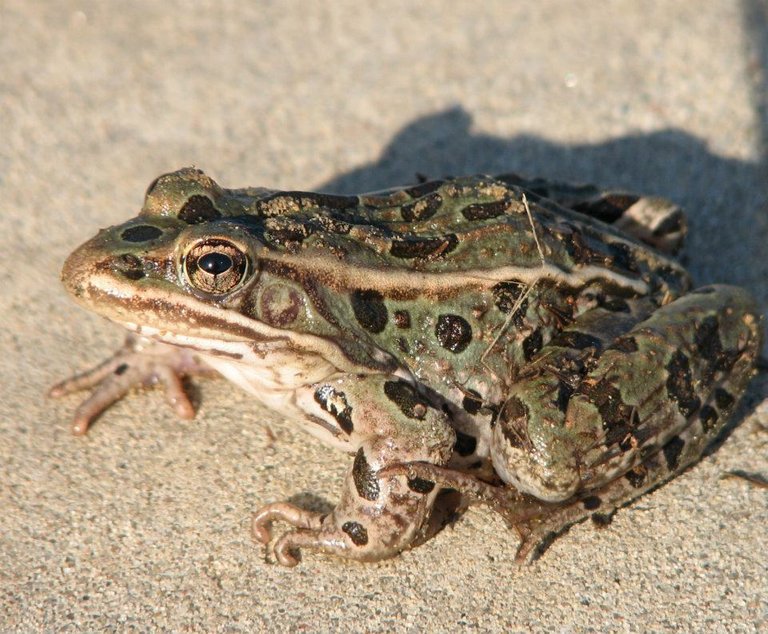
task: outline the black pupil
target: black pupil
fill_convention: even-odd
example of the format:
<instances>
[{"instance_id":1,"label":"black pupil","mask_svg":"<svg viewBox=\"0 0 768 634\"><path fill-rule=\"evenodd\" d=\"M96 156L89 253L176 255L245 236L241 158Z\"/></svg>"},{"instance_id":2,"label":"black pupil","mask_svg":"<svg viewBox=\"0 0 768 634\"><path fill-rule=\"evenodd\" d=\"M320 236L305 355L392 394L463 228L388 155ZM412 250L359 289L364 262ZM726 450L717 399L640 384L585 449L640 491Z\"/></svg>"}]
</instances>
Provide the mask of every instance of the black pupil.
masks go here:
<instances>
[{"instance_id":1,"label":"black pupil","mask_svg":"<svg viewBox=\"0 0 768 634\"><path fill-rule=\"evenodd\" d=\"M218 252L211 252L198 259L198 267L210 274L215 275L221 274L229 270L233 265L232 259L228 255Z\"/></svg>"}]
</instances>

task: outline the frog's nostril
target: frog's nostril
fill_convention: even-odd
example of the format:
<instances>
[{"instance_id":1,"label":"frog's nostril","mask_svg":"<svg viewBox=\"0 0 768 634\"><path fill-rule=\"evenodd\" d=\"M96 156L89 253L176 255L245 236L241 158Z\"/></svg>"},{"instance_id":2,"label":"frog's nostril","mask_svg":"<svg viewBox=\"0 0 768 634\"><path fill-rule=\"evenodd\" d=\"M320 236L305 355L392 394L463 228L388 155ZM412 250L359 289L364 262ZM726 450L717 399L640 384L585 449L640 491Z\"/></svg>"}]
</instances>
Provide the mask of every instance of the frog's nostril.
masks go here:
<instances>
[{"instance_id":1,"label":"frog's nostril","mask_svg":"<svg viewBox=\"0 0 768 634\"><path fill-rule=\"evenodd\" d=\"M113 266L114 269L130 280L138 280L144 277L145 275L143 264L139 258L132 254L124 254L115 259Z\"/></svg>"},{"instance_id":2,"label":"frog's nostril","mask_svg":"<svg viewBox=\"0 0 768 634\"><path fill-rule=\"evenodd\" d=\"M127 254L120 255L119 262L126 267L131 268L141 268L141 260L136 256L132 254Z\"/></svg>"}]
</instances>

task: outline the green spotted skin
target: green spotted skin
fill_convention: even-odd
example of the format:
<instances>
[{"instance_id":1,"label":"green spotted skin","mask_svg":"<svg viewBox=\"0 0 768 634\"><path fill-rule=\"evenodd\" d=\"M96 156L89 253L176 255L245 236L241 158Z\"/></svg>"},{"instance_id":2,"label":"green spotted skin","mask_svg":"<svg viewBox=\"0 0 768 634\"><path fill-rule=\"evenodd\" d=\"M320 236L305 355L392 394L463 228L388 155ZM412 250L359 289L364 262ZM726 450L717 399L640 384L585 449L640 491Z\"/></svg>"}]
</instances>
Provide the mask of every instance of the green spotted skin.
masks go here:
<instances>
[{"instance_id":1,"label":"green spotted skin","mask_svg":"<svg viewBox=\"0 0 768 634\"><path fill-rule=\"evenodd\" d=\"M253 515L254 538L268 544L275 520L294 526L271 545L276 561L296 565L300 549L315 549L340 557L364 560L386 559L424 540L450 511L476 501L490 504L521 536L520 560L532 557L551 535L595 512L603 515L676 474L697 459L723 426L751 376L761 340L760 316L750 295L735 287L713 286L692 290L688 273L672 258L686 233L683 213L668 201L512 175L445 179L373 194L347 196L256 188L225 190L199 170L185 169L159 177L149 188L139 216L103 231L69 256L61 278L79 303L127 327L133 333L125 348L99 368L54 387L56 396L89 386L94 392L75 414L75 431L82 434L96 415L135 384L162 380L180 415L192 415L177 378L211 367L320 440L355 457L336 508L325 517L286 503L271 503Z\"/></svg>"}]
</instances>

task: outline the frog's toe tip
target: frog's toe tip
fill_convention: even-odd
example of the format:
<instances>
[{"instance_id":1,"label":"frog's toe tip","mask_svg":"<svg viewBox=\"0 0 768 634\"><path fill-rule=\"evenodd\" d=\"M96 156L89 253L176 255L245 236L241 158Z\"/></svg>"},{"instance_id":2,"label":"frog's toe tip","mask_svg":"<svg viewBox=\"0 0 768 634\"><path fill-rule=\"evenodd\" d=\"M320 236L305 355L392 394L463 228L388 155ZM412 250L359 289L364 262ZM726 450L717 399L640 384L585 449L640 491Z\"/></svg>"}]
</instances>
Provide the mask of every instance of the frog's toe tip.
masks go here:
<instances>
[{"instance_id":1,"label":"frog's toe tip","mask_svg":"<svg viewBox=\"0 0 768 634\"><path fill-rule=\"evenodd\" d=\"M47 397L57 399L77 391L73 388L71 379L65 379L67 380L60 381L51 386L45 393Z\"/></svg>"},{"instance_id":2,"label":"frog's toe tip","mask_svg":"<svg viewBox=\"0 0 768 634\"><path fill-rule=\"evenodd\" d=\"M171 405L177 416L183 420L193 420L196 414L194 407L190 401L186 397L183 399L176 399L172 400Z\"/></svg>"},{"instance_id":3,"label":"frog's toe tip","mask_svg":"<svg viewBox=\"0 0 768 634\"><path fill-rule=\"evenodd\" d=\"M89 428L90 420L86 419L76 419L73 423L71 427L71 431L73 435L78 436L82 436L86 434Z\"/></svg>"},{"instance_id":4,"label":"frog's toe tip","mask_svg":"<svg viewBox=\"0 0 768 634\"><path fill-rule=\"evenodd\" d=\"M271 532L269 526L262 521L258 513L254 513L251 522L251 534L253 539L258 542L265 545L268 544L271 539Z\"/></svg>"},{"instance_id":5,"label":"frog's toe tip","mask_svg":"<svg viewBox=\"0 0 768 634\"><path fill-rule=\"evenodd\" d=\"M278 540L278 541L275 545L274 554L277 561L280 565L291 568L297 566L300 561L298 557L299 551L291 542L289 535L291 534L286 534Z\"/></svg>"}]
</instances>

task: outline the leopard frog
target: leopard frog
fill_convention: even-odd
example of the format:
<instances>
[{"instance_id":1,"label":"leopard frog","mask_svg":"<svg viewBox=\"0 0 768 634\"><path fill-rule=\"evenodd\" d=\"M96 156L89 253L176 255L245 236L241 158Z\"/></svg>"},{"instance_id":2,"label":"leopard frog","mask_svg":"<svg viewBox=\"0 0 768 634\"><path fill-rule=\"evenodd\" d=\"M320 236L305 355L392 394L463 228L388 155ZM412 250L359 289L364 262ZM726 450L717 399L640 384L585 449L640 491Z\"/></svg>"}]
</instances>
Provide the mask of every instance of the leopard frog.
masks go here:
<instances>
[{"instance_id":1,"label":"leopard frog","mask_svg":"<svg viewBox=\"0 0 768 634\"><path fill-rule=\"evenodd\" d=\"M321 441L354 456L337 504L330 514L314 513L282 501L263 506L253 517L253 533L283 565L296 565L300 549L315 549L340 557L371 561L390 557L426 539L452 513L478 501L499 512L521 537L519 560L533 559L554 534L591 515L604 516L693 463L721 429L752 374L761 339L760 316L751 296L736 287L708 286L693 291L686 271L671 257L682 241L686 222L679 208L664 200L515 176L452 178L358 196L249 188L224 190L200 170L188 168L159 177L150 186L138 217L101 231L66 259L63 284L79 303L129 329L126 346L101 365L52 388L55 397L88 387L94 391L75 413L73 431L82 435L96 416L136 384L164 383L170 404L186 419L194 414L180 378L212 368ZM273 541L272 524L283 521L292 527Z\"/></svg>"}]
</instances>

